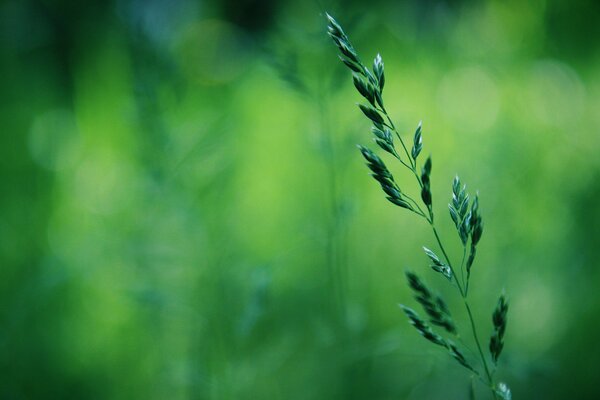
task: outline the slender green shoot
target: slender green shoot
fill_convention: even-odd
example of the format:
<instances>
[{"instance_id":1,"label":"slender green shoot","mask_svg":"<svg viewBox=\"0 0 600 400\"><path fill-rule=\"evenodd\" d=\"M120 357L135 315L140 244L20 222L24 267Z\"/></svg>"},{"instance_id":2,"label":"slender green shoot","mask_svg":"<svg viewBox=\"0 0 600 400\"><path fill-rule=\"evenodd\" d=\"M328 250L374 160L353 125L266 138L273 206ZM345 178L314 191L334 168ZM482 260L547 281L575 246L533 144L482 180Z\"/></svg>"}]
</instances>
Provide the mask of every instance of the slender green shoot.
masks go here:
<instances>
[{"instance_id":1,"label":"slender green shoot","mask_svg":"<svg viewBox=\"0 0 600 400\"><path fill-rule=\"evenodd\" d=\"M511 400L511 392L506 384L495 380L496 365L503 348L507 319L508 303L503 293L493 314L493 331L489 344L489 357L484 353L468 298L472 268L476 257L477 247L483 232L483 222L480 211L478 193L471 199L466 187L457 175L452 184L452 196L448 207L450 215L463 248L462 261L458 264L453 264L438 232L434 211L431 187L432 161L430 156L423 161L420 157L423 147L423 130L421 121L417 126L410 146L397 128L384 105L383 94L385 83L384 62L379 54L375 57L371 70L362 62L343 29L335 19L327 14L329 35L339 50L339 58L352 72L354 86L366 102L359 105L359 109L372 124L371 131L378 147L397 161L415 177L419 188L419 198L405 191L394 177L385 163L375 152L364 146L359 147L373 178L379 183L389 202L415 214L430 226L441 257L428 247L423 249L433 271L440 274L456 288L462 300L468 317L470 330L477 349L478 359L472 360L465 355L461 345L457 345L453 340L459 340L458 329L443 298L436 294L413 272L407 272L407 281L428 318L423 318L413 309L404 305L400 306L416 330L429 342L446 350L450 356L488 387L495 399ZM437 333L433 326L443 329L444 334Z\"/></svg>"}]
</instances>

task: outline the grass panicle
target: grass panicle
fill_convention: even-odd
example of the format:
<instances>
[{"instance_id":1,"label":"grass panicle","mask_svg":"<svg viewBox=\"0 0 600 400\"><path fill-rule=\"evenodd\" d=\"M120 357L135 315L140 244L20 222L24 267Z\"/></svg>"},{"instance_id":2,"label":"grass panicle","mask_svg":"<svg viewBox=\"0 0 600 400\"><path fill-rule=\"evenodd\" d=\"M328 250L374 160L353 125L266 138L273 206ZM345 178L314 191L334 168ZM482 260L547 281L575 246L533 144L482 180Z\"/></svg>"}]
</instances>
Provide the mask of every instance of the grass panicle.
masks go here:
<instances>
[{"instance_id":1,"label":"grass panicle","mask_svg":"<svg viewBox=\"0 0 600 400\"><path fill-rule=\"evenodd\" d=\"M453 181L452 190L453 188L452 200L449 206L450 215L455 225L463 246L467 245L468 238L470 230L470 226L471 215L469 211L469 196L466 190L466 185L461 186L460 178L456 176Z\"/></svg>"},{"instance_id":2,"label":"grass panicle","mask_svg":"<svg viewBox=\"0 0 600 400\"><path fill-rule=\"evenodd\" d=\"M406 275L409 285L415 294L415 298L422 306L424 310L429 317L432 324L442 327L448 332L455 335L457 332L456 327L445 302L441 297L434 295L420 279L417 275L411 272L406 272Z\"/></svg>"},{"instance_id":3,"label":"grass panicle","mask_svg":"<svg viewBox=\"0 0 600 400\"><path fill-rule=\"evenodd\" d=\"M495 391L496 393L500 399L505 400L512 400L512 395L511 391L508 386L505 383L501 382L496 386Z\"/></svg>"},{"instance_id":4,"label":"grass panicle","mask_svg":"<svg viewBox=\"0 0 600 400\"><path fill-rule=\"evenodd\" d=\"M400 306L407 316L410 322L424 338L435 344L445 347L447 347L446 341L441 336L434 332L430 326L412 309L406 306L400 304Z\"/></svg>"},{"instance_id":5,"label":"grass panicle","mask_svg":"<svg viewBox=\"0 0 600 400\"><path fill-rule=\"evenodd\" d=\"M424 246L423 247L424 251L431 261L432 262L431 267L434 271L441 273L449 280L452 281L452 271L449 266L442 262L438 256L431 250Z\"/></svg>"},{"instance_id":6,"label":"grass panicle","mask_svg":"<svg viewBox=\"0 0 600 400\"><path fill-rule=\"evenodd\" d=\"M494 377L495 369L490 369L488 357L484 354L468 300L469 281L477 250L483 231L483 222L480 211L478 193L471 199L466 187L457 175L452 184L452 194L449 211L463 248L463 256L460 264L453 264L444 246L435 224L432 192L431 187L432 159L430 155L419 167L418 162L423 149L423 129L420 121L414 133L410 150L384 106L383 89L385 84L384 63L380 53L375 57L371 70L363 64L345 32L336 20L327 13L329 35L339 50L339 59L351 70L354 86L366 102L358 105L372 125L371 130L376 144L385 152L393 157L414 176L419 187L420 203L410 194L401 190L384 161L371 150L363 146L359 147L373 178L378 182L389 201L416 214L430 225L439 253L427 247L423 248L433 270L447 278L457 290L464 304L479 357L479 365L474 365L465 356L461 347L437 332L409 306L400 305L410 322L421 335L430 342L447 349L451 357L487 386L495 399L510 399L510 390L505 383L497 383ZM407 271L407 279L417 301L423 308L431 324L444 329L445 334L457 335L457 327L444 300L432 292L416 274ZM508 304L503 294L493 314L494 329L489 346L492 364L496 365L504 344ZM456 273L456 266L460 272L460 278Z\"/></svg>"},{"instance_id":7,"label":"grass panicle","mask_svg":"<svg viewBox=\"0 0 600 400\"><path fill-rule=\"evenodd\" d=\"M379 182L383 190L387 195L387 199L395 205L412 210L411 206L404 200L401 192L392 175L387 168L384 162L373 152L369 149L359 145L362 154L366 161L368 166L372 173L373 178Z\"/></svg>"},{"instance_id":8,"label":"grass panicle","mask_svg":"<svg viewBox=\"0 0 600 400\"><path fill-rule=\"evenodd\" d=\"M413 146L411 151L411 155L414 161L416 162L417 158L419 155L423 147L422 132L422 122L419 122L418 126L415 132L413 142Z\"/></svg>"},{"instance_id":9,"label":"grass panicle","mask_svg":"<svg viewBox=\"0 0 600 400\"><path fill-rule=\"evenodd\" d=\"M404 305L400 305L401 308L408 317L410 322L415 328L424 338L432 343L445 348L451 357L455 359L458 363L472 372L477 373L471 365L460 349L450 340L444 338L435 332L433 330L413 309Z\"/></svg>"},{"instance_id":10,"label":"grass panicle","mask_svg":"<svg viewBox=\"0 0 600 400\"><path fill-rule=\"evenodd\" d=\"M496 307L493 313L492 318L494 329L490 339L489 347L492 359L495 365L496 364L503 349L504 345L503 341L507 323L508 303L503 293L499 299Z\"/></svg>"}]
</instances>

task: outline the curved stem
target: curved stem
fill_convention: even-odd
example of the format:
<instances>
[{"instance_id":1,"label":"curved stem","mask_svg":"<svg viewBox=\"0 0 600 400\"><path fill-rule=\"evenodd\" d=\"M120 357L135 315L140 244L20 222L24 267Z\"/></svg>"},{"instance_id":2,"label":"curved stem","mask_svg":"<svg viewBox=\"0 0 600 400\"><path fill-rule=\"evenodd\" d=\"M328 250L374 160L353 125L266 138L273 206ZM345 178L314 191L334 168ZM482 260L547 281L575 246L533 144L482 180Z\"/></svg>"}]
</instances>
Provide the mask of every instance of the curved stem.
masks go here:
<instances>
[{"instance_id":1,"label":"curved stem","mask_svg":"<svg viewBox=\"0 0 600 400\"><path fill-rule=\"evenodd\" d=\"M411 166L406 168L411 169L414 173L415 169L415 163L407 149L403 140L401 136L397 130L393 122L385 109L382 105L381 110L383 112L387 119L389 123L389 127L393 130L400 142L402 146L405 153L406 154Z\"/></svg>"},{"instance_id":2,"label":"curved stem","mask_svg":"<svg viewBox=\"0 0 600 400\"><path fill-rule=\"evenodd\" d=\"M405 163L395 151L394 154L393 154L395 158L407 168L411 170L412 170L412 167Z\"/></svg>"},{"instance_id":3,"label":"curved stem","mask_svg":"<svg viewBox=\"0 0 600 400\"><path fill-rule=\"evenodd\" d=\"M469 305L465 297L464 302L468 314L472 329L473 334L480 356L482 360L483 364L489 383L492 387L491 388L494 394L494 397L496 397L495 392L493 388L493 382L492 377L480 344L477 333L475 325L473 316Z\"/></svg>"},{"instance_id":4,"label":"curved stem","mask_svg":"<svg viewBox=\"0 0 600 400\"><path fill-rule=\"evenodd\" d=\"M460 293L461 297L465 300L465 297L463 289L451 263L450 259L442 243L439 235L435 226L433 222L433 214L431 211L431 219L430 224L437 242L451 271Z\"/></svg>"},{"instance_id":5,"label":"curved stem","mask_svg":"<svg viewBox=\"0 0 600 400\"><path fill-rule=\"evenodd\" d=\"M428 220L427 217L424 212L420 207L416 201L409 196L403 193L403 196L407 199L411 201L412 205L416 207L416 210L414 210L415 212L423 217Z\"/></svg>"},{"instance_id":6,"label":"curved stem","mask_svg":"<svg viewBox=\"0 0 600 400\"><path fill-rule=\"evenodd\" d=\"M487 379L486 383L477 371L473 371L480 380L487 384L492 392L493 398L497 400L497 395L494 387L493 376L489 368L479 340L473 316L467 300L466 291L466 286L463 290L463 285L469 285L464 280L464 275L462 278L464 284L462 285L453 267L449 257L443 245L434 223L434 216L432 207L428 205L427 210L429 214L427 217L419 207L420 214L427 220L432 228L435 238L451 272L465 306L469 319L473 336L476 344ZM389 123L388 127L392 129L398 138L409 161L410 165L407 165L396 153L396 157L402 164L413 172L421 189L424 187L416 168L416 161L413 160L393 122L384 107L382 105L381 110L386 117ZM461 264L461 275L463 275L463 266L466 254L466 247L465 247ZM417 203L411 199L415 204Z\"/></svg>"},{"instance_id":7,"label":"curved stem","mask_svg":"<svg viewBox=\"0 0 600 400\"><path fill-rule=\"evenodd\" d=\"M430 224L434 233L434 235L448 265L455 279L459 291L464 303L469 319L473 335L486 375L490 389L495 399L497 399L497 395L494 388L493 378L489 368L479 340L473 316L465 294L457 276L454 272L450 259L442 244L440 237L432 221ZM433 221L433 214L431 211L431 218Z\"/></svg>"}]
</instances>

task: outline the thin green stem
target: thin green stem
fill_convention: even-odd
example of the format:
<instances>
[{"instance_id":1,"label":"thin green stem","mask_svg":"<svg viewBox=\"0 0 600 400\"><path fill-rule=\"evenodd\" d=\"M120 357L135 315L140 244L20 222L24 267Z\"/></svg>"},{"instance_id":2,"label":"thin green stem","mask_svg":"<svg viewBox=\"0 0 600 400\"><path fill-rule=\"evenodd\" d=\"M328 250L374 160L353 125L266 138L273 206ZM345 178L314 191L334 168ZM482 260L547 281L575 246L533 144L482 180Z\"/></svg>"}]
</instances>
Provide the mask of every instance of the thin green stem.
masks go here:
<instances>
[{"instance_id":1,"label":"thin green stem","mask_svg":"<svg viewBox=\"0 0 600 400\"><path fill-rule=\"evenodd\" d=\"M400 157L397 153L395 153L393 154L395 158L407 168L411 170L412 170L412 167L405 163Z\"/></svg>"},{"instance_id":2,"label":"thin green stem","mask_svg":"<svg viewBox=\"0 0 600 400\"><path fill-rule=\"evenodd\" d=\"M414 212L418 215L426 219L427 219L426 215L423 212L416 210L413 209L412 211Z\"/></svg>"},{"instance_id":3,"label":"thin green stem","mask_svg":"<svg viewBox=\"0 0 600 400\"><path fill-rule=\"evenodd\" d=\"M420 207L416 201L409 196L403 193L403 196L408 200L412 202L412 205L416 207L416 210L413 210L426 219L427 219L427 217L424 212Z\"/></svg>"},{"instance_id":4,"label":"thin green stem","mask_svg":"<svg viewBox=\"0 0 600 400\"><path fill-rule=\"evenodd\" d=\"M473 334L480 356L482 360L485 371L490 385L492 385L492 389L495 397L495 392L493 389L493 382L491 374L484 355L482 349L477 333L475 325L474 320L470 307L466 298L463 298L466 309L468 314L472 329Z\"/></svg>"},{"instance_id":5,"label":"thin green stem","mask_svg":"<svg viewBox=\"0 0 600 400\"><path fill-rule=\"evenodd\" d=\"M465 283L464 272L464 264L466 257L466 246L463 246L463 254L460 267L461 277L461 282L462 280L464 287L465 285L465 295L467 295L468 291L468 283L469 282Z\"/></svg>"},{"instance_id":6,"label":"thin green stem","mask_svg":"<svg viewBox=\"0 0 600 400\"><path fill-rule=\"evenodd\" d=\"M473 335L488 381L487 382L494 397L496 400L497 396L494 387L493 377L491 373L480 343L477 332L473 316L465 294L457 276L456 276L449 257L443 246L442 242L433 222L431 222L431 226L438 244L450 269L452 272L459 291L464 303L469 319ZM433 221L433 213L431 213L431 218Z\"/></svg>"},{"instance_id":7,"label":"thin green stem","mask_svg":"<svg viewBox=\"0 0 600 400\"><path fill-rule=\"evenodd\" d=\"M382 105L381 110L383 112L387 119L389 123L389 127L393 130L400 142L402 146L405 153L406 154L411 166L406 168L411 169L414 173L415 169L415 162L412 158L406 147L404 142L401 136L397 130L393 122L387 112L385 108Z\"/></svg>"},{"instance_id":8,"label":"thin green stem","mask_svg":"<svg viewBox=\"0 0 600 400\"><path fill-rule=\"evenodd\" d=\"M430 224L437 242L451 271L461 296L464 300L465 297L463 289L452 265L449 257L442 243L439 235L433 221L433 212L431 212L431 217Z\"/></svg>"},{"instance_id":9,"label":"thin green stem","mask_svg":"<svg viewBox=\"0 0 600 400\"><path fill-rule=\"evenodd\" d=\"M430 216L426 216L423 211L419 208L420 213L429 223L432 228L435 237L439 247L449 267L468 314L472 332L483 367L487 378L487 383L478 372L473 370L477 377L488 386L492 392L494 399L498 399L494 387L493 376L489 368L479 340L474 320L466 295L466 284L464 278L463 267L466 254L466 246L464 249L463 256L460 267L463 285L456 274L449 257L443 245L434 223L434 216L432 207L428 205L427 209ZM416 162L411 156L394 124L384 107L382 105L381 110L386 117L389 124L384 124L392 129L398 138L407 157L410 163L409 167L396 153L396 157L402 164L413 172L421 189L423 188L423 184L416 169ZM413 202L418 207L415 201L408 196L405 196Z\"/></svg>"}]
</instances>

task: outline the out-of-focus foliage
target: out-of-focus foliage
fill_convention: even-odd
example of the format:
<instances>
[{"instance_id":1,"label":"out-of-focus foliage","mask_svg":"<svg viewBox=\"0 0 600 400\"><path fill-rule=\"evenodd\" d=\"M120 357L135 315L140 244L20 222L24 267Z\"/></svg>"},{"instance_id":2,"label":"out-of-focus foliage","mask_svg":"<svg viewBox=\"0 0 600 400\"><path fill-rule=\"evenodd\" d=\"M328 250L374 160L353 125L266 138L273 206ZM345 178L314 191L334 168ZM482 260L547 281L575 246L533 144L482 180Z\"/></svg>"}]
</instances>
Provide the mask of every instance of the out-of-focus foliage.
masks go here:
<instances>
[{"instance_id":1,"label":"out-of-focus foliage","mask_svg":"<svg viewBox=\"0 0 600 400\"><path fill-rule=\"evenodd\" d=\"M381 1L357 2L134 0L93 1L5 0L0 7L0 398L13 399L442 399L467 397L468 377L422 340L410 327L396 304L411 299L403 280L407 267L435 280L419 247L434 245L426 226L381 199L354 145L370 137L369 126L353 103L360 100L325 31L324 11L330 11L351 31L356 48L367 57L381 51L386 67L386 107L409 137L423 119L424 153L433 153L438 167L431 180L435 199L450 198L454 173L459 173L472 191L478 189L487 227L472 271L474 314L491 315L497 300L492 290L504 285L512 303L500 368L515 398L598 398L597 376L599 314L600 205L600 45L599 4L593 1ZM461 249L449 216L441 234ZM447 292L455 318L464 323L456 297ZM490 318L477 321L486 337L494 330Z\"/></svg>"}]
</instances>

